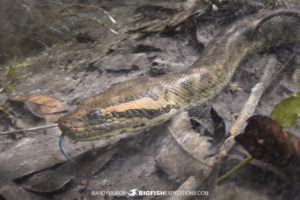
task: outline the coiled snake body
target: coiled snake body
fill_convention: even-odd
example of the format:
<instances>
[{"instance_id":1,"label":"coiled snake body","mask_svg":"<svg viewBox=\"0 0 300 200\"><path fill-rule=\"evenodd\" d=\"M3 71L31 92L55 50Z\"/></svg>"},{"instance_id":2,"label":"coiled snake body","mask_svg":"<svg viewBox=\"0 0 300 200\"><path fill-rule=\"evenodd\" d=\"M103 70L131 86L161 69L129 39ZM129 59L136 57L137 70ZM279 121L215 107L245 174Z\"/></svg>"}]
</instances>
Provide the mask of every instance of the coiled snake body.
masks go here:
<instances>
[{"instance_id":1,"label":"coiled snake body","mask_svg":"<svg viewBox=\"0 0 300 200\"><path fill-rule=\"evenodd\" d=\"M101 139L108 136L120 134L124 132L139 130L165 122L177 113L187 110L202 103L215 96L227 85L239 64L248 56L259 51L286 43L296 42L300 40L300 12L288 10L282 10L266 13L260 13L254 16L248 17L237 22L222 32L211 42L206 46L203 52L194 64L188 68L185 72L166 75L154 78L148 77L140 78L123 82L112 87L106 91L96 96L85 98L75 110L67 114L59 119L58 124L63 134L77 141Z\"/></svg>"}]
</instances>

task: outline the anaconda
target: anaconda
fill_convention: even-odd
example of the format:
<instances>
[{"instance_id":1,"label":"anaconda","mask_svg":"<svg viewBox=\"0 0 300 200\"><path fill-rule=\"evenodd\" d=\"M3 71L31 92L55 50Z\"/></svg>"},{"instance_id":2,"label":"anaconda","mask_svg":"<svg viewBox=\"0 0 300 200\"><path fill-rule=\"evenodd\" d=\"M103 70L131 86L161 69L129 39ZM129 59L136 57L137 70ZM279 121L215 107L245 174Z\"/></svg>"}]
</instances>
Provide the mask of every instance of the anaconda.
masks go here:
<instances>
[{"instance_id":1,"label":"anaconda","mask_svg":"<svg viewBox=\"0 0 300 200\"><path fill-rule=\"evenodd\" d=\"M95 96L85 98L78 106L75 110L67 114L59 119L58 124L64 135L69 137L76 141L101 139L109 136L121 134L125 132L141 130L163 123L178 113L185 111L206 101L214 97L227 85L240 63L248 56L266 49L287 43L291 43L300 40L300 12L292 10L280 10L265 13L261 13L248 17L237 22L220 32L205 48L198 59L185 71L180 73L170 74L158 77L145 77L127 81L121 83L113 86L104 92Z\"/></svg>"}]
</instances>

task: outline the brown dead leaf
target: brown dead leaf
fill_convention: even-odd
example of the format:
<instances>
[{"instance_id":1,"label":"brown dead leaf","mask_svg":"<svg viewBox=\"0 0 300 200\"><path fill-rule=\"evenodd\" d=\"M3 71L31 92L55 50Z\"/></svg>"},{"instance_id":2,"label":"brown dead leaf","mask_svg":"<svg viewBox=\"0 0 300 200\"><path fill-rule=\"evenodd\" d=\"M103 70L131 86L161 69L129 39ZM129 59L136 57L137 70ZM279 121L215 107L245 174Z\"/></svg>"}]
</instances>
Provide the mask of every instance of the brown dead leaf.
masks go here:
<instances>
[{"instance_id":1,"label":"brown dead leaf","mask_svg":"<svg viewBox=\"0 0 300 200\"><path fill-rule=\"evenodd\" d=\"M61 101L55 98L49 96L37 94L32 94L28 95L16 96L9 98L10 101L21 102L25 104L28 109L32 114L36 116L44 119L48 121L55 121L62 115L66 112L66 110L63 105Z\"/></svg>"},{"instance_id":2,"label":"brown dead leaf","mask_svg":"<svg viewBox=\"0 0 300 200\"><path fill-rule=\"evenodd\" d=\"M235 137L235 140L240 144L255 158L263 162L266 162L274 165L278 167L294 166L299 168L300 164L300 140L295 136L288 132L280 126L277 122L266 116L256 115L248 119L248 123L243 133L240 134Z\"/></svg>"}]
</instances>

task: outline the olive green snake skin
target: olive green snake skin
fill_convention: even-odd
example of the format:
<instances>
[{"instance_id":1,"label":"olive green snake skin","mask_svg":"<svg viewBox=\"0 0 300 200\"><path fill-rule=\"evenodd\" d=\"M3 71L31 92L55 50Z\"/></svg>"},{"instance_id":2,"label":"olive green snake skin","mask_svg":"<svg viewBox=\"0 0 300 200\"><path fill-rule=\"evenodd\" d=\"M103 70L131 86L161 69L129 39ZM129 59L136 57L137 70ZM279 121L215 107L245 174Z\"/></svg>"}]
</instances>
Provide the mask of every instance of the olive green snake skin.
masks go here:
<instances>
[{"instance_id":1,"label":"olive green snake skin","mask_svg":"<svg viewBox=\"0 0 300 200\"><path fill-rule=\"evenodd\" d=\"M58 124L64 135L69 137L76 141L101 139L110 136L132 131L140 130L160 124L166 121L176 114L185 111L206 101L214 97L227 85L240 63L248 56L266 49L287 43L291 43L300 40L300 12L292 10L279 10L265 13L261 13L248 17L237 22L220 32L215 39L206 46L204 50L194 64L185 71L180 73L170 74L158 77L145 77L123 82L114 86L102 93L92 97L88 97L83 100L75 110L67 114L59 119Z\"/></svg>"}]
</instances>

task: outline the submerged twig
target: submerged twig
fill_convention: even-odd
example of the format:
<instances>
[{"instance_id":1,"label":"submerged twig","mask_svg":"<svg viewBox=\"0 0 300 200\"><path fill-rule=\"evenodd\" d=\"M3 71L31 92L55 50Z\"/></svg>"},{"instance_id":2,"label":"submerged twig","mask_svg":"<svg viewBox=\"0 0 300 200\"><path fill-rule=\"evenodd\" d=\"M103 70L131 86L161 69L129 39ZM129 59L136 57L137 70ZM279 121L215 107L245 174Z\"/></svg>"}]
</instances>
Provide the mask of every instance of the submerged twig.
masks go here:
<instances>
[{"instance_id":1,"label":"submerged twig","mask_svg":"<svg viewBox=\"0 0 300 200\"><path fill-rule=\"evenodd\" d=\"M248 99L244 105L240 114L234 125L232 127L230 131L231 135L224 143L221 147L220 149L219 164L219 166L227 154L232 148L235 143L234 139L235 135L239 133L243 130L246 125L246 122L249 117L252 116L256 108L261 97L265 90L271 82L272 78L273 75L272 70L276 64L276 60L274 57L270 57L266 66L263 74L261 77L259 82L251 89L251 93ZM246 164L250 162L253 158L250 156L231 170L222 176L217 179L217 183L219 183L234 173Z\"/></svg>"},{"instance_id":2,"label":"submerged twig","mask_svg":"<svg viewBox=\"0 0 300 200\"><path fill-rule=\"evenodd\" d=\"M111 32L117 35L119 35L119 33L115 30L111 28L107 25L99 20L95 18L91 17L82 16L76 13L70 12L71 13L67 13L60 15L63 17L70 16L74 16L80 19L85 20L94 21L99 24L110 30Z\"/></svg>"},{"instance_id":3,"label":"submerged twig","mask_svg":"<svg viewBox=\"0 0 300 200\"><path fill-rule=\"evenodd\" d=\"M229 150L231 149L235 142L233 140L235 135L243 130L246 125L246 120L251 116L252 116L256 108L263 93L270 83L273 75L272 70L276 64L276 59L272 56L268 61L268 62L265 68L264 73L260 79L260 81L251 89L251 93L248 99L244 105L240 114L234 125L232 127L230 131L231 135L224 143L221 148L221 155L226 155Z\"/></svg>"},{"instance_id":4,"label":"submerged twig","mask_svg":"<svg viewBox=\"0 0 300 200\"><path fill-rule=\"evenodd\" d=\"M293 77L294 89L294 93L299 92L300 92L300 68L297 68L294 72Z\"/></svg>"},{"instance_id":5,"label":"submerged twig","mask_svg":"<svg viewBox=\"0 0 300 200\"><path fill-rule=\"evenodd\" d=\"M295 53L288 57L288 58L283 64L279 71L277 72L276 76L272 77L272 78L271 82L267 88L267 94L271 94L273 91L283 78L285 73L284 72L284 71L291 70L291 71L296 67L295 60L295 59L297 55ZM297 92L297 91L298 90L294 91Z\"/></svg>"},{"instance_id":6,"label":"submerged twig","mask_svg":"<svg viewBox=\"0 0 300 200\"><path fill-rule=\"evenodd\" d=\"M51 125L47 125L35 127L27 129L20 129L12 131L1 132L0 135L7 135L15 133L24 132L34 131L44 129L56 127L59 125L56 124L49 124Z\"/></svg>"},{"instance_id":7,"label":"submerged twig","mask_svg":"<svg viewBox=\"0 0 300 200\"><path fill-rule=\"evenodd\" d=\"M83 20L93 21L103 26L108 29L110 29L108 30L114 34L119 35L119 33L115 30L106 24L99 20L93 17L91 17L83 16L79 14L78 13L73 11L74 12L67 12L63 14L61 14L62 17L73 16ZM91 5L88 6L80 4L73 4L65 7L61 10L61 12L65 12L63 11L74 7L79 7L85 9L85 10L90 9L95 9L103 13L109 18L112 23L116 24L117 22L106 10L100 7Z\"/></svg>"},{"instance_id":8,"label":"submerged twig","mask_svg":"<svg viewBox=\"0 0 300 200\"><path fill-rule=\"evenodd\" d=\"M76 4L71 4L73 5L69 5L65 7L64 7L62 11L67 9L75 7L79 7L85 9L85 10L90 9L95 9L101 12L107 16L111 21L111 22L115 24L117 23L115 19L104 9L100 7L92 5L88 5Z\"/></svg>"}]
</instances>

